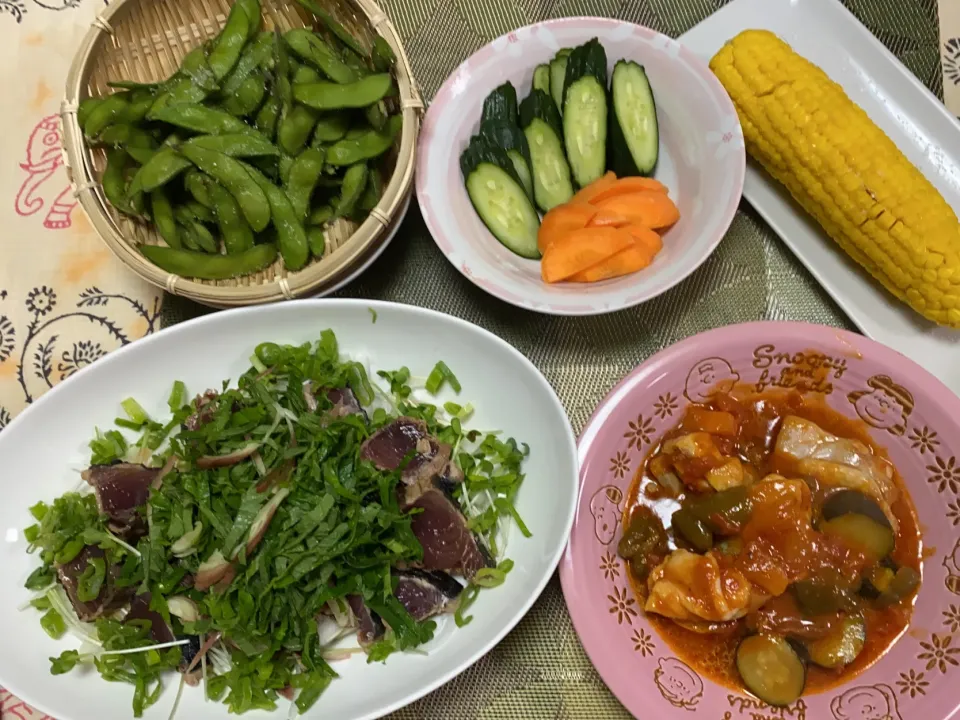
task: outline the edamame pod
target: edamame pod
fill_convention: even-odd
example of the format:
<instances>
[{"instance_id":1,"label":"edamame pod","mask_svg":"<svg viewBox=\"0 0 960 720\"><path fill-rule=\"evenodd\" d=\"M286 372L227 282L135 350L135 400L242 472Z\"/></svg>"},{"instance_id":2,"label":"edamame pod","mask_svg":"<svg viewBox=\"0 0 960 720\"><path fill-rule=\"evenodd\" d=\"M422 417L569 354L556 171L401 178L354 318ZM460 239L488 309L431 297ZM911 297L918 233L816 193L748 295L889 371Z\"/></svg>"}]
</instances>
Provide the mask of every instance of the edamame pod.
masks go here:
<instances>
[{"instance_id":1,"label":"edamame pod","mask_svg":"<svg viewBox=\"0 0 960 720\"><path fill-rule=\"evenodd\" d=\"M308 225L317 226L323 225L334 218L334 209L329 205L321 205L312 210L308 219Z\"/></svg>"},{"instance_id":2,"label":"edamame pod","mask_svg":"<svg viewBox=\"0 0 960 720\"><path fill-rule=\"evenodd\" d=\"M210 189L212 181L207 175L194 168L186 172L184 178L184 184L185 188L196 201L205 207L211 209L213 208L213 200Z\"/></svg>"},{"instance_id":3,"label":"edamame pod","mask_svg":"<svg viewBox=\"0 0 960 720\"><path fill-rule=\"evenodd\" d=\"M169 247L177 249L183 247L180 235L180 229L175 219L172 207L164 189L158 187L150 195L150 201L152 218L160 235Z\"/></svg>"},{"instance_id":4,"label":"edamame pod","mask_svg":"<svg viewBox=\"0 0 960 720\"><path fill-rule=\"evenodd\" d=\"M236 93L245 80L258 68L263 66L273 56L273 34L265 31L259 33L255 39L244 49L237 64L223 82L221 88L221 96L227 98Z\"/></svg>"},{"instance_id":5,"label":"edamame pod","mask_svg":"<svg viewBox=\"0 0 960 720\"><path fill-rule=\"evenodd\" d=\"M341 84L355 82L358 78L358 74L341 60L334 49L329 46L325 41L308 28L298 28L287 32L284 36L285 41L292 51L302 59L318 68L321 72L335 82Z\"/></svg>"},{"instance_id":6,"label":"edamame pod","mask_svg":"<svg viewBox=\"0 0 960 720\"><path fill-rule=\"evenodd\" d=\"M365 117L372 127L377 130L383 130L389 120L389 115L385 104L382 100L367 107L364 112Z\"/></svg>"},{"instance_id":7,"label":"edamame pod","mask_svg":"<svg viewBox=\"0 0 960 720\"><path fill-rule=\"evenodd\" d=\"M200 103L210 94L194 82L192 78L182 77L174 81L167 90L158 95L151 106L146 118L151 119L153 114L170 105L191 104Z\"/></svg>"},{"instance_id":8,"label":"edamame pod","mask_svg":"<svg viewBox=\"0 0 960 720\"><path fill-rule=\"evenodd\" d=\"M273 224L276 231L280 254L287 269L293 271L301 269L309 259L309 246L305 230L291 203L284 191L270 182L262 173L250 166L245 166L250 178L258 185L269 201Z\"/></svg>"},{"instance_id":9,"label":"edamame pod","mask_svg":"<svg viewBox=\"0 0 960 720\"><path fill-rule=\"evenodd\" d=\"M125 172L129 162L129 156L125 150L113 148L107 152L106 165L101 180L101 185L106 198L117 210L129 214L133 213L126 198L126 187Z\"/></svg>"},{"instance_id":10,"label":"edamame pod","mask_svg":"<svg viewBox=\"0 0 960 720\"><path fill-rule=\"evenodd\" d=\"M358 205L358 210L367 213L378 205L383 193L383 179L381 171L376 168L371 169L367 185L363 195Z\"/></svg>"},{"instance_id":11,"label":"edamame pod","mask_svg":"<svg viewBox=\"0 0 960 720\"><path fill-rule=\"evenodd\" d=\"M335 214L339 217L344 217L352 215L364 192L368 181L369 171L365 163L350 166L345 173L341 189L341 194L337 201L335 208Z\"/></svg>"},{"instance_id":12,"label":"edamame pod","mask_svg":"<svg viewBox=\"0 0 960 720\"><path fill-rule=\"evenodd\" d=\"M87 121L92 111L104 102L105 102L105 98L93 97L88 97L79 103L77 114L77 121L79 126L83 129L85 129Z\"/></svg>"},{"instance_id":13,"label":"edamame pod","mask_svg":"<svg viewBox=\"0 0 960 720\"><path fill-rule=\"evenodd\" d=\"M244 218L235 198L220 184L215 182L210 184L210 190L214 205L214 209L226 252L230 254L237 254L248 250L254 246L254 235L249 225Z\"/></svg>"},{"instance_id":14,"label":"edamame pod","mask_svg":"<svg viewBox=\"0 0 960 720\"><path fill-rule=\"evenodd\" d=\"M179 73L191 79L197 87L209 93L219 89L218 83L208 62L204 46L200 45L190 51L184 58L180 66Z\"/></svg>"},{"instance_id":15,"label":"edamame pod","mask_svg":"<svg viewBox=\"0 0 960 720\"><path fill-rule=\"evenodd\" d=\"M402 117L394 114L388 121L384 132L371 130L359 137L339 140L328 148L326 162L331 165L338 166L351 165L377 157L385 153L393 144L402 127Z\"/></svg>"},{"instance_id":16,"label":"edamame pod","mask_svg":"<svg viewBox=\"0 0 960 720\"><path fill-rule=\"evenodd\" d=\"M378 72L388 72L392 69L396 62L396 56L389 44L382 36L378 35L374 38L372 52L372 59L374 67Z\"/></svg>"},{"instance_id":17,"label":"edamame pod","mask_svg":"<svg viewBox=\"0 0 960 720\"><path fill-rule=\"evenodd\" d=\"M293 88L294 100L317 110L328 110L352 108L363 108L373 104L384 98L392 89L393 82L392 75L384 73L370 75L354 82L346 84L327 83L323 82L301 84Z\"/></svg>"},{"instance_id":18,"label":"edamame pod","mask_svg":"<svg viewBox=\"0 0 960 720\"><path fill-rule=\"evenodd\" d=\"M176 220L185 230L197 245L203 250L210 253L218 253L218 248L216 240L210 232L200 221L188 207L184 206L178 206L174 208L174 216Z\"/></svg>"},{"instance_id":19,"label":"edamame pod","mask_svg":"<svg viewBox=\"0 0 960 720\"><path fill-rule=\"evenodd\" d=\"M195 146L185 145L181 147L185 157L193 163L201 170L224 186L235 198L251 228L256 232L262 231L271 220L271 205L263 190L257 183L252 181L247 171L249 167L225 154Z\"/></svg>"},{"instance_id":20,"label":"edamame pod","mask_svg":"<svg viewBox=\"0 0 960 720\"><path fill-rule=\"evenodd\" d=\"M281 183L285 185L289 177L290 171L293 165L294 159L292 156L284 154L280 156L278 164L278 174Z\"/></svg>"},{"instance_id":21,"label":"edamame pod","mask_svg":"<svg viewBox=\"0 0 960 720\"><path fill-rule=\"evenodd\" d=\"M206 135L196 137L184 143L184 147L191 146L220 152L234 158L266 156L275 156L279 154L278 148L258 134L247 134Z\"/></svg>"},{"instance_id":22,"label":"edamame pod","mask_svg":"<svg viewBox=\"0 0 960 720\"><path fill-rule=\"evenodd\" d=\"M346 134L349 128L350 119L347 113L341 112L332 112L323 114L318 117L311 145L317 147L323 144L334 142L343 138Z\"/></svg>"},{"instance_id":23,"label":"edamame pod","mask_svg":"<svg viewBox=\"0 0 960 720\"><path fill-rule=\"evenodd\" d=\"M95 139L102 130L122 117L129 104L128 99L129 95L126 91L109 96L90 111L83 128L85 136L89 139Z\"/></svg>"},{"instance_id":24,"label":"edamame pod","mask_svg":"<svg viewBox=\"0 0 960 720\"><path fill-rule=\"evenodd\" d=\"M223 108L230 114L238 118L254 114L260 106L266 94L266 86L264 76L260 73L255 73L247 78L240 86L236 92L224 99Z\"/></svg>"},{"instance_id":25,"label":"edamame pod","mask_svg":"<svg viewBox=\"0 0 960 720\"><path fill-rule=\"evenodd\" d=\"M255 273L271 265L277 258L277 247L272 244L259 244L244 252L233 255L214 255L186 250L144 245L139 248L146 258L165 271L179 276L213 280L226 279Z\"/></svg>"},{"instance_id":26,"label":"edamame pod","mask_svg":"<svg viewBox=\"0 0 960 720\"><path fill-rule=\"evenodd\" d=\"M368 54L361 43L327 12L315 2L312 0L297 0L301 5L319 19L326 28L345 45L353 51L362 57L367 57Z\"/></svg>"},{"instance_id":27,"label":"edamame pod","mask_svg":"<svg viewBox=\"0 0 960 720\"><path fill-rule=\"evenodd\" d=\"M131 189L149 193L168 182L186 169L190 167L190 161L185 158L172 148L166 147L157 151L138 171L131 182Z\"/></svg>"},{"instance_id":28,"label":"edamame pod","mask_svg":"<svg viewBox=\"0 0 960 720\"><path fill-rule=\"evenodd\" d=\"M231 9L224 27L217 39L208 57L208 62L215 78L220 81L234 68L247 41L256 31L259 27L261 18L261 10L259 0L237 0Z\"/></svg>"},{"instance_id":29,"label":"edamame pod","mask_svg":"<svg viewBox=\"0 0 960 720\"><path fill-rule=\"evenodd\" d=\"M263 136L269 140L273 140L275 136L281 109L281 102L279 96L275 94L271 94L259 110L255 119L255 127Z\"/></svg>"},{"instance_id":30,"label":"edamame pod","mask_svg":"<svg viewBox=\"0 0 960 720\"><path fill-rule=\"evenodd\" d=\"M307 232L308 242L311 254L316 258L322 258L326 247L326 242L325 231L319 227L308 227Z\"/></svg>"},{"instance_id":31,"label":"edamame pod","mask_svg":"<svg viewBox=\"0 0 960 720\"><path fill-rule=\"evenodd\" d=\"M199 222L211 224L217 221L212 209L193 199L184 202L184 206Z\"/></svg>"},{"instance_id":32,"label":"edamame pod","mask_svg":"<svg viewBox=\"0 0 960 720\"><path fill-rule=\"evenodd\" d=\"M316 111L296 103L279 123L277 133L277 142L281 150L290 155L296 155L303 149L310 137L316 122Z\"/></svg>"},{"instance_id":33,"label":"edamame pod","mask_svg":"<svg viewBox=\"0 0 960 720\"><path fill-rule=\"evenodd\" d=\"M148 117L152 120L163 122L190 130L198 133L216 135L230 133L252 133L253 131L246 123L225 111L196 104L169 105L156 111L151 110Z\"/></svg>"},{"instance_id":34,"label":"edamame pod","mask_svg":"<svg viewBox=\"0 0 960 720\"><path fill-rule=\"evenodd\" d=\"M301 222L305 221L309 209L310 199L324 165L324 151L316 149L307 149L294 159L285 183L285 190L296 213Z\"/></svg>"}]
</instances>

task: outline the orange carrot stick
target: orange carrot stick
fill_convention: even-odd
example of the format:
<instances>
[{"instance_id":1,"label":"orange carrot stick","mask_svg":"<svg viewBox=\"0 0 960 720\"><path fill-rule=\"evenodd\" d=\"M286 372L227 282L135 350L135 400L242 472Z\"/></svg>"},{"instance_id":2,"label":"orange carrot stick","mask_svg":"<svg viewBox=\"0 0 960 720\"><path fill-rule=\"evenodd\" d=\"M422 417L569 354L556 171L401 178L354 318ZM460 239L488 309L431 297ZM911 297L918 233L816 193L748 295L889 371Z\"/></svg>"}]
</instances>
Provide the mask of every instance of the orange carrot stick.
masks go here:
<instances>
[{"instance_id":1,"label":"orange carrot stick","mask_svg":"<svg viewBox=\"0 0 960 720\"><path fill-rule=\"evenodd\" d=\"M586 186L576 193L570 202L592 202L592 198L597 194L615 185L618 180L614 172L610 171Z\"/></svg>"},{"instance_id":2,"label":"orange carrot stick","mask_svg":"<svg viewBox=\"0 0 960 720\"><path fill-rule=\"evenodd\" d=\"M544 215L538 233L538 247L542 253L555 240L573 230L585 228L598 210L590 204L569 202L555 207Z\"/></svg>"},{"instance_id":3,"label":"orange carrot stick","mask_svg":"<svg viewBox=\"0 0 960 720\"><path fill-rule=\"evenodd\" d=\"M632 247L635 243L631 235L623 230L607 227L574 230L558 238L548 246L541 261L541 270L543 281L550 283L561 281L596 264L628 247Z\"/></svg>"},{"instance_id":4,"label":"orange carrot stick","mask_svg":"<svg viewBox=\"0 0 960 720\"><path fill-rule=\"evenodd\" d=\"M619 195L640 192L657 192L668 193L667 187L658 181L652 178L642 177L626 177L616 181L614 184L601 190L593 195L589 201L593 204L597 204L611 197Z\"/></svg>"},{"instance_id":5,"label":"orange carrot stick","mask_svg":"<svg viewBox=\"0 0 960 720\"><path fill-rule=\"evenodd\" d=\"M647 267L651 264L655 255L662 247L662 241L657 233L641 226L631 225L622 229L634 239L632 245L588 268L570 276L567 280L573 282L595 282L631 274Z\"/></svg>"},{"instance_id":6,"label":"orange carrot stick","mask_svg":"<svg viewBox=\"0 0 960 720\"><path fill-rule=\"evenodd\" d=\"M676 223L680 216L679 210L666 193L648 191L614 196L597 203L596 207L619 214L628 219L632 224L636 224L656 230L666 228Z\"/></svg>"},{"instance_id":7,"label":"orange carrot stick","mask_svg":"<svg viewBox=\"0 0 960 720\"><path fill-rule=\"evenodd\" d=\"M596 213L587 224L587 227L624 227L630 224L629 220L620 214L608 210L596 209Z\"/></svg>"}]
</instances>

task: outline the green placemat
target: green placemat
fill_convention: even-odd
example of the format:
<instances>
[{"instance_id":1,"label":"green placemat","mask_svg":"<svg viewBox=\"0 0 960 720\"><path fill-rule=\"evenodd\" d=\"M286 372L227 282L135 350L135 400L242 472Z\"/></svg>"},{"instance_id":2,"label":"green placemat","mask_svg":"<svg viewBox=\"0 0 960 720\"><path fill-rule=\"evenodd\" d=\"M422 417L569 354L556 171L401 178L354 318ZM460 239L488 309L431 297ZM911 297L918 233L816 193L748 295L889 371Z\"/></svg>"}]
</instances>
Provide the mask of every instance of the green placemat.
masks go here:
<instances>
[{"instance_id":1,"label":"green placemat","mask_svg":"<svg viewBox=\"0 0 960 720\"><path fill-rule=\"evenodd\" d=\"M593 318L563 318L540 315L507 305L471 285L445 259L434 244L414 203L396 239L368 273L336 296L390 300L444 311L489 329L516 347L540 368L562 399L576 431L580 430L594 408L615 383L651 354L685 337L717 326L763 319L806 321L852 329L850 322L745 202L727 235L713 256L693 275L670 292L638 308ZM558 579L554 578L527 617L486 657L440 690L389 717L393 720L610 720L631 717L595 673L580 645L567 614ZM550 18L580 15L608 16L638 23L676 37L727 3L716 0L381 0L402 36L425 98L431 98L458 64L484 44L519 26ZM846 0L845 5L933 91L942 94L935 0ZM177 297L165 304L165 323L169 324L210 311Z\"/></svg>"}]
</instances>

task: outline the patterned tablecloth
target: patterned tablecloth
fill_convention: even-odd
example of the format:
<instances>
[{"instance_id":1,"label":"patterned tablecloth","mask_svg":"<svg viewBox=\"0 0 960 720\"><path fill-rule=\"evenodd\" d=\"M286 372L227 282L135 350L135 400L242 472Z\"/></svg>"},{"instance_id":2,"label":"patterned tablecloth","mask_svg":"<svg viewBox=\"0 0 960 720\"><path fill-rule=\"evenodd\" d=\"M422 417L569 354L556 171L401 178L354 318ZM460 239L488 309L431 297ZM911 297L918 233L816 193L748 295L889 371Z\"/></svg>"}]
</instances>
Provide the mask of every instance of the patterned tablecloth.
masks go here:
<instances>
[{"instance_id":1,"label":"patterned tablecloth","mask_svg":"<svg viewBox=\"0 0 960 720\"><path fill-rule=\"evenodd\" d=\"M62 79L80 32L99 8L101 0L0 0L3 65L10 110L4 114L2 189L11 201L0 213L5 231L0 238L0 428L25 404L56 382L113 348L157 328L210 311L178 298L167 298L158 320L159 298L118 267L94 237L68 194L55 149L60 141L54 120ZM553 318L515 309L485 294L462 278L435 247L414 204L392 247L362 278L341 292L341 296L385 299L432 308L461 317L497 333L530 358L554 385L578 431L607 391L632 368L659 349L692 334L726 324L762 319L793 319L849 328L848 320L745 202L724 241L703 267L675 289L641 307L597 318ZM391 716L391 720L613 720L630 717L593 669L578 642L556 578L518 628L472 668L430 696ZM676 37L726 3L719 0L381 0L403 37L425 97L432 97L448 74L477 48L501 34L527 23L558 16L595 15L623 18ZM846 6L928 86L960 114L960 1L933 0L844 0ZM0 689L1 720L38 720L42 716Z\"/></svg>"}]
</instances>

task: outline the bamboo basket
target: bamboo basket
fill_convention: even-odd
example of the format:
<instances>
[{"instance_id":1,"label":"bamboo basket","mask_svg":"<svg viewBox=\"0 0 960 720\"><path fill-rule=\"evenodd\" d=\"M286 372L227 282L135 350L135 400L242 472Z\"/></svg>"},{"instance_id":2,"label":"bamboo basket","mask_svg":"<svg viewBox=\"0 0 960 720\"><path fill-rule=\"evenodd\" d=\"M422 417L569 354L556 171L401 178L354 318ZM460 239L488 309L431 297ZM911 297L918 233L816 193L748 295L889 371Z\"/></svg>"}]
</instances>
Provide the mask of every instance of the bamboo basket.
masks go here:
<instances>
[{"instance_id":1,"label":"bamboo basket","mask_svg":"<svg viewBox=\"0 0 960 720\"><path fill-rule=\"evenodd\" d=\"M140 244L164 244L152 226L119 213L106 200L100 182L106 162L105 150L88 146L77 120L78 103L88 96L109 94L108 80L152 82L168 78L177 68L188 51L220 32L232 4L231 0L116 0L96 18L78 50L67 77L65 96L61 109L65 165L77 199L99 235L123 263L147 281L172 293L215 307L235 307L319 294L347 272L384 238L388 228L400 221L398 217L411 193L422 104L401 40L389 18L372 0L317 0L323 7L369 48L378 33L388 42L398 59L393 73L400 94L393 109L403 111L403 130L393 149L382 158L381 169L389 179L380 202L361 225L340 218L328 230L325 254L297 272L288 272L280 261L258 273L228 280L209 281L172 275L152 264L137 250ZM265 27L283 30L312 25L313 18L293 0L261 0Z\"/></svg>"}]
</instances>

